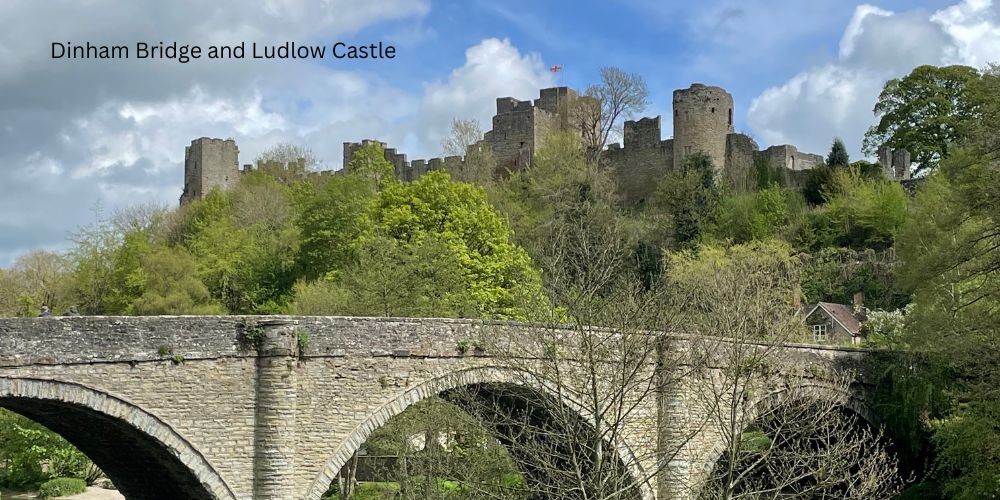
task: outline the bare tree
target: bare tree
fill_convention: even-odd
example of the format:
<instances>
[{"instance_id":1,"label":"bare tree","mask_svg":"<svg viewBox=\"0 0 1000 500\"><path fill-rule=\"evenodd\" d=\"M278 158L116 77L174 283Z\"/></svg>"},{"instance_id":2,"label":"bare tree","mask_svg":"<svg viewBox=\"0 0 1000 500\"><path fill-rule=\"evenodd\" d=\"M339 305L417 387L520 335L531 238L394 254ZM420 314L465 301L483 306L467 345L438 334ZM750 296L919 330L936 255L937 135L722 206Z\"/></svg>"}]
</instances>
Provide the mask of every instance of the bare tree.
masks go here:
<instances>
[{"instance_id":1,"label":"bare tree","mask_svg":"<svg viewBox=\"0 0 1000 500\"><path fill-rule=\"evenodd\" d=\"M311 148L304 146L286 142L282 142L274 145L269 148L262 151L255 157L254 162L256 164L263 162L277 162L282 164L293 163L298 163L301 159L305 168L312 168L321 164L320 160Z\"/></svg>"},{"instance_id":2,"label":"bare tree","mask_svg":"<svg viewBox=\"0 0 1000 500\"><path fill-rule=\"evenodd\" d=\"M676 254L668 264L668 287L684 292L673 296L670 306L692 331L703 335L691 338L687 354L697 361L701 374L686 381L686 393L709 418L708 430L721 445L721 457L704 481L705 490L690 492L705 499L770 498L890 498L900 487L895 459L887 453L878 433L861 425L857 416L848 411L854 373L816 373L820 368L798 364L789 357L787 344L804 340L803 321L792 313L791 300L798 278L798 262L782 244L754 244L726 249L702 249L699 253Z\"/></svg>"},{"instance_id":3,"label":"bare tree","mask_svg":"<svg viewBox=\"0 0 1000 500\"><path fill-rule=\"evenodd\" d=\"M669 321L662 306L663 289L646 289L630 272L628 258L631 239L627 222L612 211L594 181L581 188L591 174L571 165L550 165L544 153L536 172L542 177L529 179L529 183L551 207L542 235L531 252L547 277L546 288L553 305L537 311L538 326L529 330L492 327L479 341L482 348L510 373L512 383L474 386L452 395L453 400L495 430L528 477L527 486L529 498L617 499L641 498L643 491L653 491L656 473L672 459L672 451L658 448L655 426L641 424L656 418L659 392L684 374L680 371L665 372L657 369L671 350L669 338L649 332L666 329Z\"/></svg>"},{"instance_id":4,"label":"bare tree","mask_svg":"<svg viewBox=\"0 0 1000 500\"><path fill-rule=\"evenodd\" d=\"M483 133L478 120L454 118L452 122L451 133L442 140L442 145L445 155L464 157L460 162L446 162L445 167L453 179L480 185L485 185L491 182L496 168L496 161L491 149L483 139Z\"/></svg>"},{"instance_id":5,"label":"bare tree","mask_svg":"<svg viewBox=\"0 0 1000 500\"><path fill-rule=\"evenodd\" d=\"M316 178L310 175L321 163L319 159L310 148L289 143L279 143L263 151L256 156L254 162L257 169L273 177L283 184L290 185L302 181Z\"/></svg>"},{"instance_id":6,"label":"bare tree","mask_svg":"<svg viewBox=\"0 0 1000 500\"><path fill-rule=\"evenodd\" d=\"M648 103L649 92L645 81L639 74L627 72L617 67L605 67L600 70L601 82L589 87L584 94L591 99L578 99L572 113L573 119L580 128L583 135L584 145L587 150L587 158L590 163L599 163L601 155L610 138L620 134L621 120L632 116L645 110Z\"/></svg>"}]
</instances>

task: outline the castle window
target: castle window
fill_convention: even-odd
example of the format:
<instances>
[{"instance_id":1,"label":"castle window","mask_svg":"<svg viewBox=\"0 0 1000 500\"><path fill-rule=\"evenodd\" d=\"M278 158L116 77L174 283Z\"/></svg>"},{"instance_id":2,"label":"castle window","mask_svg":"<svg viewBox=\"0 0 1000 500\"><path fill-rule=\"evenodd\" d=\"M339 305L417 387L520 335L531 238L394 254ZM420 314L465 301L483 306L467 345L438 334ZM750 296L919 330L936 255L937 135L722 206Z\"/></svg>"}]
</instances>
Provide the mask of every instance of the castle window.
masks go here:
<instances>
[{"instance_id":1,"label":"castle window","mask_svg":"<svg viewBox=\"0 0 1000 500\"><path fill-rule=\"evenodd\" d=\"M828 337L828 328L826 324L819 324L815 325L812 325L812 329L813 337L814 342L821 343L826 342Z\"/></svg>"},{"instance_id":2,"label":"castle window","mask_svg":"<svg viewBox=\"0 0 1000 500\"><path fill-rule=\"evenodd\" d=\"M733 122L733 115L731 107L728 111L728 125L732 126Z\"/></svg>"},{"instance_id":3,"label":"castle window","mask_svg":"<svg viewBox=\"0 0 1000 500\"><path fill-rule=\"evenodd\" d=\"M711 112L714 113L715 113L716 109L715 107L711 107Z\"/></svg>"}]
</instances>

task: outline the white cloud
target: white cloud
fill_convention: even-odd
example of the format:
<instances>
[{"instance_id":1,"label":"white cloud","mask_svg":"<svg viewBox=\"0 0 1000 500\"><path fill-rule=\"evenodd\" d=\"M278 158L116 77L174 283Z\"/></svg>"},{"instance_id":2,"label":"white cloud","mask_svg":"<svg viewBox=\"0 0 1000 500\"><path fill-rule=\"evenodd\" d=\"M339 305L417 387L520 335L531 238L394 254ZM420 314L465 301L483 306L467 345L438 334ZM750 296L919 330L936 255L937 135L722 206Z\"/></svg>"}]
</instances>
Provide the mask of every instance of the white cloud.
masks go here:
<instances>
[{"instance_id":1,"label":"white cloud","mask_svg":"<svg viewBox=\"0 0 1000 500\"><path fill-rule=\"evenodd\" d=\"M368 71L352 71L313 62L155 63L131 61L50 61L47 53L0 60L0 137L6 146L0 153L0 267L31 247L64 248L67 233L93 219L90 209L99 200L106 212L122 206L144 202L175 204L182 188L184 146L196 137L234 137L240 147L240 161L249 164L262 149L279 142L292 142L311 146L329 169L339 167L343 141L378 137L414 157L438 156L440 139L454 116L479 118L487 126L498 94L529 98L552 80L537 54L522 54L507 40L487 39L467 49L466 60L445 79L416 90L403 89ZM50 32L67 41L134 41L171 33L170 39L195 43L241 40L305 40L352 32L381 20L423 15L427 9L426 1L394 0L359 5L344 1L271 0L261 9L242 8L236 0L209 8L196 7L194 0L172 4L145 2L114 7L101 0L81 6L75 3L54 3L66 12L52 20ZM42 26L46 22L37 4L18 1L0 3L0 18L22 19L10 32L0 33L0 53L26 54L47 43L25 26ZM92 13L108 10L110 18L97 20ZM154 18L156 25L142 25Z\"/></svg>"},{"instance_id":2,"label":"white cloud","mask_svg":"<svg viewBox=\"0 0 1000 500\"><path fill-rule=\"evenodd\" d=\"M872 109L885 81L905 75L916 66L923 64L961 64L981 66L1000 57L1000 9L989 0L965 0L960 3L930 14L919 11L893 13L870 5L859 5L841 37L839 55L835 62L815 66L799 73L784 83L767 89L754 99L748 113L748 125L768 144L792 143L803 149L821 153L827 150L833 137L842 137L855 157L859 155L863 134L875 120Z\"/></svg>"},{"instance_id":3,"label":"white cloud","mask_svg":"<svg viewBox=\"0 0 1000 500\"><path fill-rule=\"evenodd\" d=\"M302 42L324 43L386 21L418 19L428 12L429 0L384 0L362 3L346 0L271 0L263 7L236 0L223 0L206 4L197 0L120 2L113 0L55 0L43 3L30 0L0 1L0 19L11 20L0 34L0 176L0 266L30 247L64 247L66 233L93 219L88 209L99 199L108 211L124 205L149 201L175 204L181 188L184 147L196 136L235 137L240 143L242 160L249 162L261 147L282 139L321 144L326 152L339 154L341 138L354 137L366 112L391 116L401 93L368 75L344 71L311 61L194 61L185 65L170 61L51 60L49 51L51 42L135 44L140 41L190 44ZM298 141L313 132L333 127L341 133Z\"/></svg>"},{"instance_id":4,"label":"white cloud","mask_svg":"<svg viewBox=\"0 0 1000 500\"><path fill-rule=\"evenodd\" d=\"M495 101L497 97L509 96L524 100L536 98L540 88L553 86L554 79L537 54L522 54L506 39L489 38L466 50L466 60L463 66L454 70L446 81L428 85L423 98L419 114L420 121L414 124L423 145L435 145L429 152L435 155L441 152L436 145L449 129L452 118L477 119L485 130L490 128L492 116L495 112Z\"/></svg>"}]
</instances>

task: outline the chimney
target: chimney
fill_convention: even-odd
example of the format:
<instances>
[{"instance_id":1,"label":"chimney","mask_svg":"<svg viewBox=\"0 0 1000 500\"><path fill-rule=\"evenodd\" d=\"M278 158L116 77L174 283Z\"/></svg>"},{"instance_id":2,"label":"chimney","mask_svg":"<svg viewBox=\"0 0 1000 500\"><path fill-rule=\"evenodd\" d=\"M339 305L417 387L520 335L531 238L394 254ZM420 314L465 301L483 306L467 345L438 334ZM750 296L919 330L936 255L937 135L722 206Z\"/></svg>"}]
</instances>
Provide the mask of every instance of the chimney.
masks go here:
<instances>
[{"instance_id":1,"label":"chimney","mask_svg":"<svg viewBox=\"0 0 1000 500\"><path fill-rule=\"evenodd\" d=\"M864 309L864 291L859 291L854 294L853 299L853 311L855 315L863 313Z\"/></svg>"}]
</instances>

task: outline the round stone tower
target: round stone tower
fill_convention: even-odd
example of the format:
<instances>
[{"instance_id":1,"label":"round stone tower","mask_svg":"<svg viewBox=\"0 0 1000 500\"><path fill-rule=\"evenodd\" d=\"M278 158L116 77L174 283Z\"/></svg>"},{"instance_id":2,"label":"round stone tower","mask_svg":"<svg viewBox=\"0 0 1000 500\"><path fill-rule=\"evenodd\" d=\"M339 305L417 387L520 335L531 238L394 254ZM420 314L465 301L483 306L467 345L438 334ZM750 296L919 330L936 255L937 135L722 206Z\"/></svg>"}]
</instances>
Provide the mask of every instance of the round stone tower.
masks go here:
<instances>
[{"instance_id":1,"label":"round stone tower","mask_svg":"<svg viewBox=\"0 0 1000 500\"><path fill-rule=\"evenodd\" d=\"M699 152L707 154L712 160L717 173L725 168L727 135L733 132L733 97L725 90L719 87L693 83L689 89L678 89L673 92L673 136L674 168L681 168L686 157Z\"/></svg>"}]
</instances>

